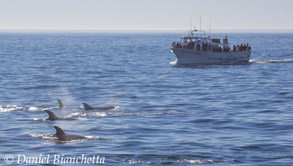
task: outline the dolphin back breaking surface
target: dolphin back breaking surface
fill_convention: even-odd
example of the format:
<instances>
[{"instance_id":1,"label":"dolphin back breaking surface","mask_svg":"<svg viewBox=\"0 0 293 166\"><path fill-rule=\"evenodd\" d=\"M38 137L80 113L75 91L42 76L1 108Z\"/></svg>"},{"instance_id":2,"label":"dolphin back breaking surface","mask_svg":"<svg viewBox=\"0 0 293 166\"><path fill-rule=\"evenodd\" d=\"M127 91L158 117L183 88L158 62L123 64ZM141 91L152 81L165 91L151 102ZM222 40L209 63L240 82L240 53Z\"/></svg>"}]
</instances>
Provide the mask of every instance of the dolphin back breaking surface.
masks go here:
<instances>
[{"instance_id":1,"label":"dolphin back breaking surface","mask_svg":"<svg viewBox=\"0 0 293 166\"><path fill-rule=\"evenodd\" d=\"M58 117L52 112L48 110L43 110L48 113L49 117L45 120L53 121L58 120L75 120L77 119L71 118L62 118Z\"/></svg>"},{"instance_id":2,"label":"dolphin back breaking surface","mask_svg":"<svg viewBox=\"0 0 293 166\"><path fill-rule=\"evenodd\" d=\"M86 111L89 110L99 110L97 111L101 110L99 111L107 110L111 110L116 108L113 106L107 106L97 107L93 107L87 104L88 103L83 103L84 107L84 108Z\"/></svg>"},{"instance_id":3,"label":"dolphin back breaking surface","mask_svg":"<svg viewBox=\"0 0 293 166\"><path fill-rule=\"evenodd\" d=\"M65 134L65 133L60 127L56 126L54 126L55 130L56 130L56 134L53 136L55 136L59 139L57 140L64 141L79 140L86 140L89 139L83 136L74 135L70 134Z\"/></svg>"},{"instance_id":4,"label":"dolphin back breaking surface","mask_svg":"<svg viewBox=\"0 0 293 166\"><path fill-rule=\"evenodd\" d=\"M64 106L64 105L61 100L58 99L58 105L59 103L58 107L60 108L63 108Z\"/></svg>"}]
</instances>

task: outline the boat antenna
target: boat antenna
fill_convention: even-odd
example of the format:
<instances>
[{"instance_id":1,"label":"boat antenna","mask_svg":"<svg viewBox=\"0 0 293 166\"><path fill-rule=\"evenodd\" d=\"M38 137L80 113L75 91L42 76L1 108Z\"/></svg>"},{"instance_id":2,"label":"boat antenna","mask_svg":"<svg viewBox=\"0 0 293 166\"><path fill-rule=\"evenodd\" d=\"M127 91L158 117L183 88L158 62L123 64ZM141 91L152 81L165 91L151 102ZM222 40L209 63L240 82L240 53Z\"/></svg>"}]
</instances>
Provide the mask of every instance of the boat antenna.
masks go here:
<instances>
[{"instance_id":1,"label":"boat antenna","mask_svg":"<svg viewBox=\"0 0 293 166\"><path fill-rule=\"evenodd\" d=\"M200 19L200 32L202 28L201 23L201 14L199 15Z\"/></svg>"},{"instance_id":2,"label":"boat antenna","mask_svg":"<svg viewBox=\"0 0 293 166\"><path fill-rule=\"evenodd\" d=\"M211 16L210 14L209 25L209 38L211 34Z\"/></svg>"},{"instance_id":3,"label":"boat antenna","mask_svg":"<svg viewBox=\"0 0 293 166\"><path fill-rule=\"evenodd\" d=\"M202 30L201 21L201 1L199 0L199 15L200 19L199 17L200 21L199 19L200 23L200 32Z\"/></svg>"},{"instance_id":4,"label":"boat antenna","mask_svg":"<svg viewBox=\"0 0 293 166\"><path fill-rule=\"evenodd\" d=\"M192 32L192 26L193 28L192 21L192 17L191 8L190 11L190 24L191 30Z\"/></svg>"}]
</instances>

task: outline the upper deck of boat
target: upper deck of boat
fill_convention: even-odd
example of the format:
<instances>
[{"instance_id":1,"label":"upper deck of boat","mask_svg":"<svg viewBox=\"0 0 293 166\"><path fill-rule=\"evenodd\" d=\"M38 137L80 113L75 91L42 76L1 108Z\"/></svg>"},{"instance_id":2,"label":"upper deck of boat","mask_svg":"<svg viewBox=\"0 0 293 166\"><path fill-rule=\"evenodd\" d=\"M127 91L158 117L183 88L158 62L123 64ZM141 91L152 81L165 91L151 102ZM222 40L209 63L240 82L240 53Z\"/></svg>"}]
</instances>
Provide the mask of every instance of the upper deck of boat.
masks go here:
<instances>
[{"instance_id":1,"label":"upper deck of boat","mask_svg":"<svg viewBox=\"0 0 293 166\"><path fill-rule=\"evenodd\" d=\"M229 41L228 40L227 35L223 40L223 42L221 42L221 39L212 39L210 36L210 34L207 38L205 31L201 30L196 30L196 29L189 32L189 36L182 36L181 38L181 42L184 43L191 43L189 42L198 43L206 43L214 45L228 46L231 44L227 42Z\"/></svg>"},{"instance_id":2,"label":"upper deck of boat","mask_svg":"<svg viewBox=\"0 0 293 166\"><path fill-rule=\"evenodd\" d=\"M207 38L204 31L200 31L194 30L189 32L189 36L182 36L180 42L173 42L172 44L172 48L173 48L194 49L199 51L203 51L224 52L229 52L234 51L232 52L243 51L245 50L250 52L251 48L248 43L246 43L248 44L234 45L232 49L228 40L228 36L226 36L221 43L221 39L217 38L211 38L210 35Z\"/></svg>"}]
</instances>

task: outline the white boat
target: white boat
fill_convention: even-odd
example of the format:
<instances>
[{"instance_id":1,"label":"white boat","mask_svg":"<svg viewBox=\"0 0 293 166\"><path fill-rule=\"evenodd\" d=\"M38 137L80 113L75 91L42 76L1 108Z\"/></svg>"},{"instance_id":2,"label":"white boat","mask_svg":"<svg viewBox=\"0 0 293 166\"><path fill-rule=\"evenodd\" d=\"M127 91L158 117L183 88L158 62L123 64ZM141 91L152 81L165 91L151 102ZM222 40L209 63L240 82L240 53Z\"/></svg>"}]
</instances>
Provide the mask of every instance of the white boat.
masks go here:
<instances>
[{"instance_id":1,"label":"white boat","mask_svg":"<svg viewBox=\"0 0 293 166\"><path fill-rule=\"evenodd\" d=\"M221 43L221 39L213 39L209 37L211 36L206 37L205 31L194 30L189 32L189 36L182 36L180 42L173 42L171 52L174 53L177 58L175 63L179 65L201 65L222 64L226 65L235 64L239 64L248 63L251 55L251 47L247 44L243 44L231 47L226 36Z\"/></svg>"}]
</instances>

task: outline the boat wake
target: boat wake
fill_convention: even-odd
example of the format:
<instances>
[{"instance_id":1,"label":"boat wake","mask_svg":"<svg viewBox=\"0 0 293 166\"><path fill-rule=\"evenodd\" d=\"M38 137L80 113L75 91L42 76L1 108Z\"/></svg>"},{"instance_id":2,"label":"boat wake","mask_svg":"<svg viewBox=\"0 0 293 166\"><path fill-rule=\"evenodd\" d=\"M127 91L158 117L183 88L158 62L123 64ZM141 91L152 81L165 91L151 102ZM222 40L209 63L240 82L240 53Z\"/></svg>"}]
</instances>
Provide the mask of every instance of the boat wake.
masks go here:
<instances>
[{"instance_id":1,"label":"boat wake","mask_svg":"<svg viewBox=\"0 0 293 166\"><path fill-rule=\"evenodd\" d=\"M245 63L231 64L223 64L226 65L244 65L256 63L293 63L293 59L289 59L277 60L260 60L254 59L256 60L249 60L249 63ZM175 60L174 62L170 62L170 64L176 67L193 67L197 68L201 67L203 68L207 66L219 66L215 64L211 65L178 65Z\"/></svg>"},{"instance_id":2,"label":"boat wake","mask_svg":"<svg viewBox=\"0 0 293 166\"><path fill-rule=\"evenodd\" d=\"M291 62L292 64L293 60L293 59L285 59L283 60L251 60L248 62L253 63L290 63Z\"/></svg>"}]
</instances>

